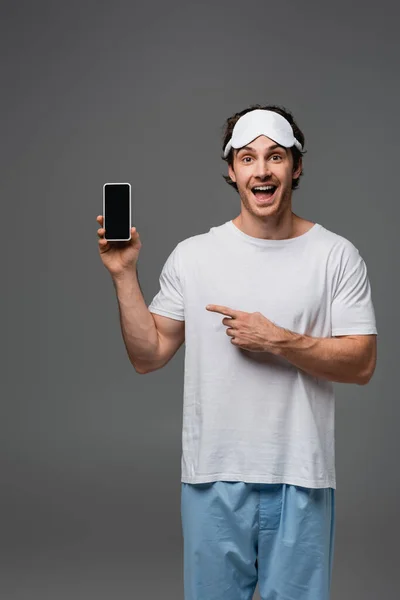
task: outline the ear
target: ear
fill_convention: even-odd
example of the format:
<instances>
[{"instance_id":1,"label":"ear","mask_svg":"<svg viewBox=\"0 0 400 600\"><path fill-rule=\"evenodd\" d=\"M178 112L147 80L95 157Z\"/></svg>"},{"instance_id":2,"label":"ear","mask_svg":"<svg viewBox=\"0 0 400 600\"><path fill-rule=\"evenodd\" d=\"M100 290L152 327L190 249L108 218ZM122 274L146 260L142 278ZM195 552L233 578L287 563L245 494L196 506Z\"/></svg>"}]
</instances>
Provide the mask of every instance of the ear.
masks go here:
<instances>
[{"instance_id":1,"label":"ear","mask_svg":"<svg viewBox=\"0 0 400 600\"><path fill-rule=\"evenodd\" d=\"M299 162L297 169L293 171L293 175L292 178L294 179L298 179L301 173L303 164L302 163L302 157L301 159L300 157Z\"/></svg>"},{"instance_id":2,"label":"ear","mask_svg":"<svg viewBox=\"0 0 400 600\"><path fill-rule=\"evenodd\" d=\"M236 183L236 177L233 169L231 165L228 165L228 173L231 180Z\"/></svg>"}]
</instances>

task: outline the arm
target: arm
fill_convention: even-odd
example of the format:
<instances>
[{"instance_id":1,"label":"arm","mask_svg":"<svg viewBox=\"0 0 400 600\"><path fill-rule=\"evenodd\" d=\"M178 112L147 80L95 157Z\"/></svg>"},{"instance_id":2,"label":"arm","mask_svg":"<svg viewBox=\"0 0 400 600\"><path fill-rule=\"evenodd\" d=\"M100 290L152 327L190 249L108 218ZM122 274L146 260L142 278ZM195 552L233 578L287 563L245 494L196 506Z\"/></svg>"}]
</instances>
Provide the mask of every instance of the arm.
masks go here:
<instances>
[{"instance_id":1,"label":"arm","mask_svg":"<svg viewBox=\"0 0 400 600\"><path fill-rule=\"evenodd\" d=\"M376 334L338 336L326 338L312 337L290 331L275 324L259 312L249 313L218 305L207 305L206 310L229 316L221 321L228 327L226 334L231 337L231 343L236 346L245 350L256 352L268 352L284 358L300 369L315 377L343 383L357 383L361 385L368 383L374 371L376 362Z\"/></svg>"},{"instance_id":2,"label":"arm","mask_svg":"<svg viewBox=\"0 0 400 600\"><path fill-rule=\"evenodd\" d=\"M333 337L325 338L316 338L289 332L284 335L280 351L281 355L298 367L317 377L321 377L335 382L365 384L369 382L375 369L377 350L377 343L375 317L366 265L357 248L347 240L343 240L331 253L332 265L330 269L334 284L332 288L331 307L331 328Z\"/></svg>"},{"instance_id":3,"label":"arm","mask_svg":"<svg viewBox=\"0 0 400 600\"><path fill-rule=\"evenodd\" d=\"M113 283L117 296L119 311L121 331L129 359L137 372L141 372L141 365L155 357L158 351L159 339L154 320L147 307L141 291L136 271L121 274L123 275L113 278Z\"/></svg>"},{"instance_id":4,"label":"arm","mask_svg":"<svg viewBox=\"0 0 400 600\"><path fill-rule=\"evenodd\" d=\"M153 314L149 311L145 303L138 279L137 274L130 273L121 277L112 279L116 290L119 308L121 329L125 345L130 361L138 373L144 374L162 367L172 358L182 344L185 338L185 322Z\"/></svg>"},{"instance_id":5,"label":"arm","mask_svg":"<svg viewBox=\"0 0 400 600\"><path fill-rule=\"evenodd\" d=\"M366 385L370 380L376 367L377 349L377 342L376 335L352 335L327 338L317 338L299 334L284 329L285 334L276 347L274 353L283 357L300 369L305 371L315 377L323 378L333 382L348 383L356 383L360 385Z\"/></svg>"},{"instance_id":6,"label":"arm","mask_svg":"<svg viewBox=\"0 0 400 600\"><path fill-rule=\"evenodd\" d=\"M154 321L158 335L158 348L157 352L150 361L142 363L140 373L145 374L161 368L169 362L181 346L185 340L185 321L178 320L152 313L150 313Z\"/></svg>"}]
</instances>

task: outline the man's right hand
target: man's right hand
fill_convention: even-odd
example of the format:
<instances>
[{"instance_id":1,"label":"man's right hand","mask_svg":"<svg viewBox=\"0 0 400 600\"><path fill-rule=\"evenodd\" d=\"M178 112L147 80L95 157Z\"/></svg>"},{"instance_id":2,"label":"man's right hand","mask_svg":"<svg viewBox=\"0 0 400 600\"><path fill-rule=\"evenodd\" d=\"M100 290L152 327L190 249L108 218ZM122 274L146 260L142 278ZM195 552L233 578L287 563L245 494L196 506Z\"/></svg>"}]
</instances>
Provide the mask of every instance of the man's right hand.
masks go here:
<instances>
[{"instance_id":1,"label":"man's right hand","mask_svg":"<svg viewBox=\"0 0 400 600\"><path fill-rule=\"evenodd\" d=\"M105 219L100 215L95 219L101 227L97 232L99 239L99 251L101 259L104 265L108 270L112 276L117 278L121 276L126 272L130 271L135 272L139 254L142 245L140 239L139 234L134 226L131 229L131 240L120 242L108 242L104 237L106 230L102 227Z\"/></svg>"}]
</instances>

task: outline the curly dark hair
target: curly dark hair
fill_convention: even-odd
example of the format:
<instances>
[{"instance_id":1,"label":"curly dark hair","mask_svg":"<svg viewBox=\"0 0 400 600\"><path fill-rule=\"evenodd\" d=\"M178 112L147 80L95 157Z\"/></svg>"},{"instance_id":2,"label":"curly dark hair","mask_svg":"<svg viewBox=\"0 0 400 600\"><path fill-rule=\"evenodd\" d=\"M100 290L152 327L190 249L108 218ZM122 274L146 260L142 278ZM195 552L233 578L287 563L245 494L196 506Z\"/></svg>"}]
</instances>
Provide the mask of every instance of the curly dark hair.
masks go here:
<instances>
[{"instance_id":1,"label":"curly dark hair","mask_svg":"<svg viewBox=\"0 0 400 600\"><path fill-rule=\"evenodd\" d=\"M295 138L300 142L303 148L304 148L305 137L295 121L290 111L281 106L271 105L262 106L258 104L255 104L235 114L227 119L223 127L222 146L222 153L221 158L231 166L233 166L234 150L232 147L226 159L223 155L224 149L231 137L234 126L241 116L255 109L271 110L281 115L291 124ZM293 157L293 171L298 167L300 158L307 152L305 150L301 151L294 145L290 150ZM229 175L223 175L223 179L238 192L238 190L236 183L232 181ZM304 174L303 168L299 177L292 180L292 191L298 188L300 177Z\"/></svg>"}]
</instances>

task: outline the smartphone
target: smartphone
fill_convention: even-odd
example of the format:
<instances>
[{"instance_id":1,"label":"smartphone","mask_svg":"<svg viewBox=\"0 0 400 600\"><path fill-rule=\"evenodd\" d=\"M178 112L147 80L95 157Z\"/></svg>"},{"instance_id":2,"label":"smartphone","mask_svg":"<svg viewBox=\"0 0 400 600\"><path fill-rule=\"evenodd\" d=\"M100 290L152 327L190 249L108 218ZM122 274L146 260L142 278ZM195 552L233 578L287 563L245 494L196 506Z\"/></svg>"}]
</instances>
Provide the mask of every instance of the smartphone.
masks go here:
<instances>
[{"instance_id":1,"label":"smartphone","mask_svg":"<svg viewBox=\"0 0 400 600\"><path fill-rule=\"evenodd\" d=\"M104 238L108 241L129 241L131 238L131 187L130 183L105 183L103 186L103 210L105 234Z\"/></svg>"}]
</instances>

